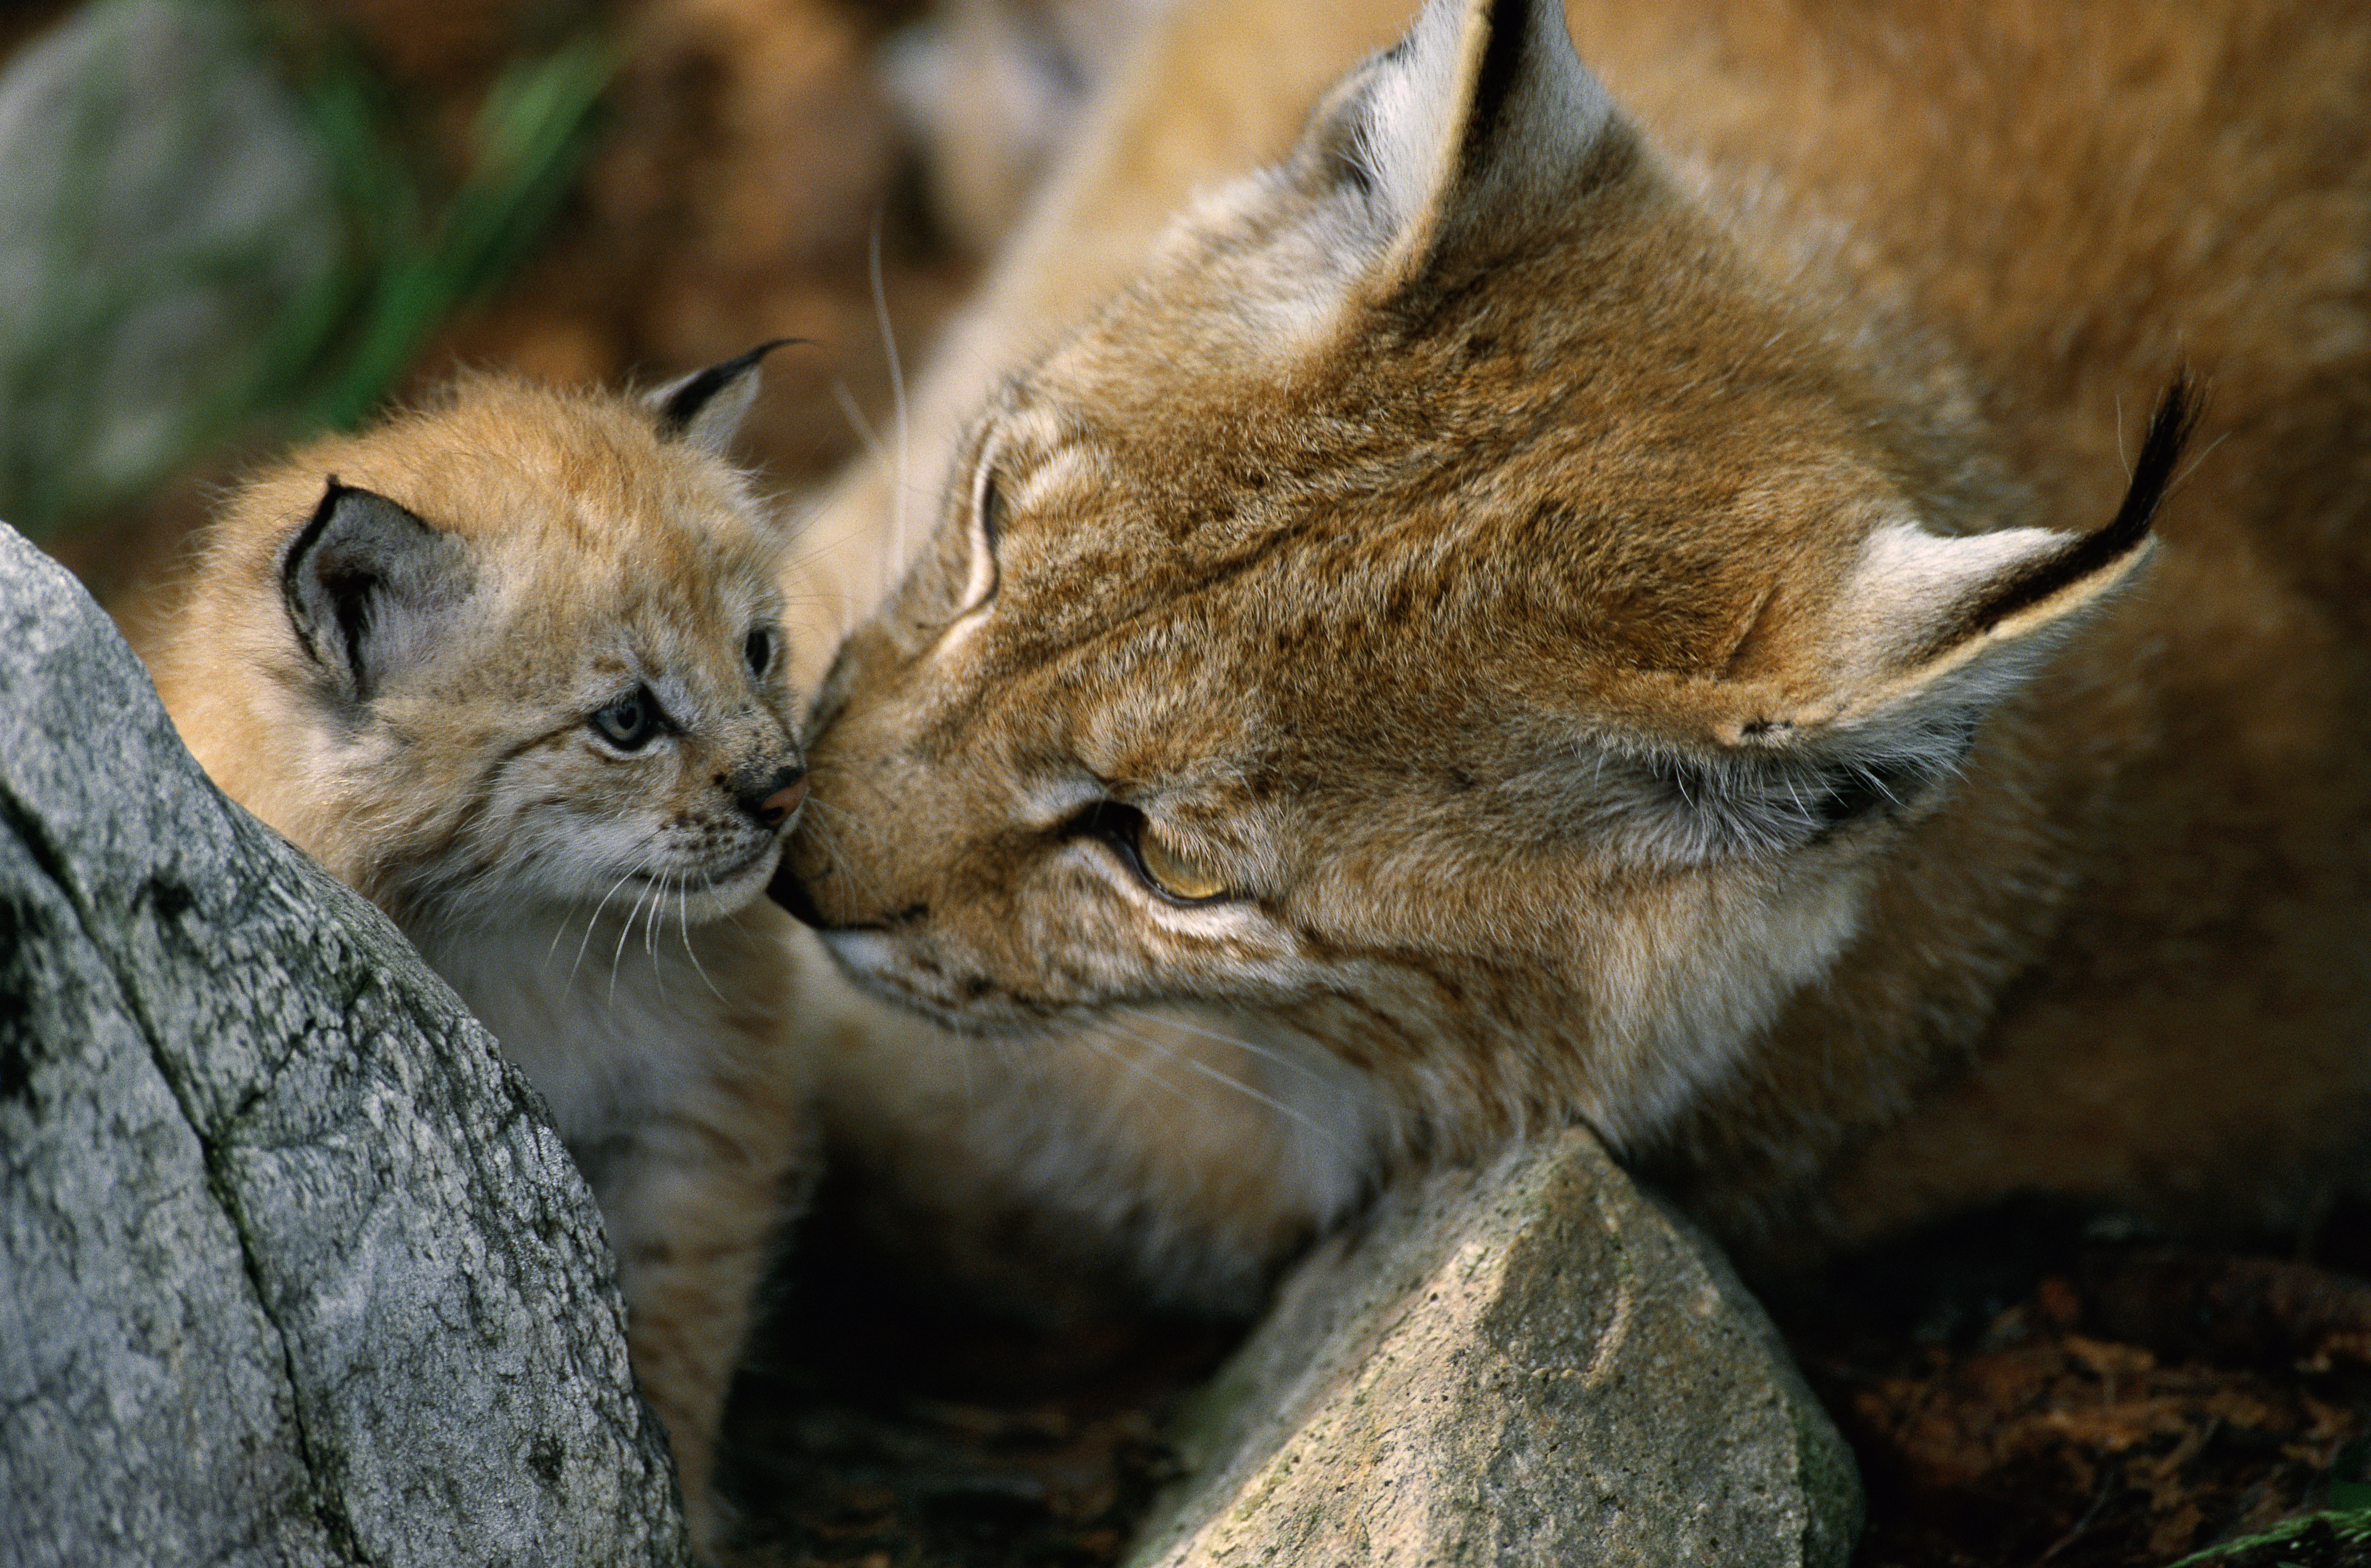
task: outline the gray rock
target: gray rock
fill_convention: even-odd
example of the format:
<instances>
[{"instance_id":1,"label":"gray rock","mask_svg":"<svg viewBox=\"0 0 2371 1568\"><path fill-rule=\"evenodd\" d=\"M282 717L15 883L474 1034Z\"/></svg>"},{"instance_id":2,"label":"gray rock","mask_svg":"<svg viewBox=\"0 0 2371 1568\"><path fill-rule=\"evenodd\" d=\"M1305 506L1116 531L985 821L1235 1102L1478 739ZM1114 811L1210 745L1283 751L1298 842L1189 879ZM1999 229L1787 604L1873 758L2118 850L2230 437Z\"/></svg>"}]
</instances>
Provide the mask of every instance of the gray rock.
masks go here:
<instances>
[{"instance_id":1,"label":"gray rock","mask_svg":"<svg viewBox=\"0 0 2371 1568\"><path fill-rule=\"evenodd\" d=\"M13 1565L677 1563L688 1562L664 1439L632 1391L618 1297L596 1210L527 1085L382 917L213 790L175 736L143 669L78 584L0 525L0 1561Z\"/></svg>"},{"instance_id":2,"label":"gray rock","mask_svg":"<svg viewBox=\"0 0 2371 1568\"><path fill-rule=\"evenodd\" d=\"M1589 1135L1578 1131L1510 1151L1485 1170L1444 1172L1391 1193L1366 1224L1324 1246L1290 1275L1271 1314L1186 1420L1177 1436L1195 1472L1164 1500L1130 1558L1138 1568L1461 1564L1842 1566L1859 1528L1862 1497L1849 1452L1807 1389L1759 1308L1708 1244L1618 1170Z\"/></svg>"}]
</instances>

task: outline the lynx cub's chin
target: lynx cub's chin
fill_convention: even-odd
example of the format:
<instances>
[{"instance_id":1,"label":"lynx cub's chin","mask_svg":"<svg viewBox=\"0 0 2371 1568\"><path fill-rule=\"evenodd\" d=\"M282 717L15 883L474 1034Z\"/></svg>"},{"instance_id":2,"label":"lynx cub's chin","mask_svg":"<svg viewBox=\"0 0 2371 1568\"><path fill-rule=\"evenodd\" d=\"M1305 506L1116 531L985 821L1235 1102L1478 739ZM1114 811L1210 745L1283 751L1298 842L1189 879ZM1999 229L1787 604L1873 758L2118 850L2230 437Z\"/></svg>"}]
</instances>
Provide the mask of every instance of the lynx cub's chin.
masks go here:
<instances>
[{"instance_id":1,"label":"lynx cub's chin","mask_svg":"<svg viewBox=\"0 0 2371 1568\"><path fill-rule=\"evenodd\" d=\"M696 1542L712 1538L711 1462L719 1419L772 1240L809 1180L808 1068L794 1041L788 923L759 898L806 792L781 629L784 538L723 452L757 387L759 350L634 400L482 375L362 434L318 440L245 488L226 508L158 666L159 687L186 741L221 787L388 912L538 1085L598 1198L619 1261L636 1373L672 1438Z\"/></svg>"},{"instance_id":2,"label":"lynx cub's chin","mask_svg":"<svg viewBox=\"0 0 2371 1568\"><path fill-rule=\"evenodd\" d=\"M817 794L774 889L863 985L959 1031L1035 1034L1035 1068L972 1092L969 1122L920 1117L953 1070L913 1056L900 1084L835 1090L849 1139L1174 1259L1197 1236L1212 1278L1275 1256L1398 1169L1575 1118L1668 1182L1749 1259L1800 1258L1951 1206L2038 1187L2192 1225L2292 1225L2371 1162L2371 754L2360 738L2371 679L2365 187L2371 27L2278 0L2217 0L2209 16L2119 5L1770 8L1752 0L1433 0L1396 45L1351 63L1405 18L1389 0L1329 7L1217 0L1156 22L920 399L923 459L945 463L943 518L885 605L844 644L809 730ZM1137 1109L1081 1041L1238 1079L1237 1111ZM2201 407L2184 359L2215 380L2219 445L2178 486ZM1163 196L1181 213L1162 230L1115 227Z\"/></svg>"}]
</instances>

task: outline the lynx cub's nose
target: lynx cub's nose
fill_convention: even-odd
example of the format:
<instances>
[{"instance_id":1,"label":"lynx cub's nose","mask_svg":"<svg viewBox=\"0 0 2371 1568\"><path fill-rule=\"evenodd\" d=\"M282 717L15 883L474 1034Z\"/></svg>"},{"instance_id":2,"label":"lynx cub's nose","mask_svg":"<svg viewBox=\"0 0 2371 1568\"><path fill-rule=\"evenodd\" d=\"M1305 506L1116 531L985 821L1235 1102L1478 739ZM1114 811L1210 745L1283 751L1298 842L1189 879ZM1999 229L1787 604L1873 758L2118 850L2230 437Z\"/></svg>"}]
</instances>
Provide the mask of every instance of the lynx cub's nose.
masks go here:
<instances>
[{"instance_id":1,"label":"lynx cub's nose","mask_svg":"<svg viewBox=\"0 0 2371 1568\"><path fill-rule=\"evenodd\" d=\"M784 767L762 781L744 788L738 794L739 802L761 826L770 829L780 827L794 814L806 798L807 787L804 764Z\"/></svg>"}]
</instances>

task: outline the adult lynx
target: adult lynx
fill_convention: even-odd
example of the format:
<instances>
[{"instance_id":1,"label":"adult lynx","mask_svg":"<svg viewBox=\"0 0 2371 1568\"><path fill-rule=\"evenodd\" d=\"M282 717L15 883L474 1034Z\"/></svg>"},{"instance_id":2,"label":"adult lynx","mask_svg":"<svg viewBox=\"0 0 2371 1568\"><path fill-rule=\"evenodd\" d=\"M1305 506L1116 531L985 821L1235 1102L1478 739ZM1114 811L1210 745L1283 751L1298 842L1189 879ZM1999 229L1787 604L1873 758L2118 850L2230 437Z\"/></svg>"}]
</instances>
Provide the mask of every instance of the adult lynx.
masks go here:
<instances>
[{"instance_id":1,"label":"adult lynx","mask_svg":"<svg viewBox=\"0 0 2371 1568\"><path fill-rule=\"evenodd\" d=\"M980 1114L961 1158L1101 1214L1150 1214L1207 1242L1206 1268L1272 1254L1395 1166L1572 1117L1667 1181L1749 1257L1848 1239L2017 1188L2046 1188L2197 1225L2284 1227L2363 1177L2371 1143L2371 745L2364 738L2371 540L2371 15L2284 4L1798 6L1435 0L1404 40L1324 90L1284 161L1198 197L1156 243L1128 248L1097 201L1128 213L1193 177L1227 162L1200 91L1264 123L1304 111L1293 74L1388 27L1389 0L1329 9L1226 0L1182 10L1122 81L957 352L1017 368L986 393L950 360L944 513L899 589L850 640L820 694L809 747L816 797L775 888L860 982L963 1032L1047 1033L1054 1089ZM1053 1037L1139 1016L1251 1092L1227 1114L1047 1109L1116 1095L1126 1077ZM2200 405L2184 367L2212 381L2215 414L2182 462Z\"/></svg>"},{"instance_id":2,"label":"adult lynx","mask_svg":"<svg viewBox=\"0 0 2371 1568\"><path fill-rule=\"evenodd\" d=\"M366 432L317 441L243 490L226 509L157 670L161 692L190 748L226 790L387 910L538 1085L600 1202L628 1303L634 1369L672 1439L696 1542L711 1539L711 1459L724 1401L776 1230L808 1174L807 1060L798 1041L788 924L759 897L804 791L781 622L785 536L722 453L758 385L756 352L634 401L481 375Z\"/></svg>"}]
</instances>

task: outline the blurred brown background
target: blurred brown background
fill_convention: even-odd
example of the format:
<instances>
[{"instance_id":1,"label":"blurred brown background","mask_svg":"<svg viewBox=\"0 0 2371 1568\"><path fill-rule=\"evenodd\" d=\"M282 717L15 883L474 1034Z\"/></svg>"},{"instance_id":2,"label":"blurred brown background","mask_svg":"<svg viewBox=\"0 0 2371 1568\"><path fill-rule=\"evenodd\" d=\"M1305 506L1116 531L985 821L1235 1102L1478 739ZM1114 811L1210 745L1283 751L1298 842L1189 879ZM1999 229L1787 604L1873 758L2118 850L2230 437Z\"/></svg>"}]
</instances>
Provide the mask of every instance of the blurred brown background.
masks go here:
<instances>
[{"instance_id":1,"label":"blurred brown background","mask_svg":"<svg viewBox=\"0 0 2371 1568\"><path fill-rule=\"evenodd\" d=\"M301 78L309 51L345 50L368 74L389 126L432 186L464 170L470 124L503 68L579 38L607 40L616 71L595 110L579 166L556 212L500 282L433 321L388 394L400 399L465 364L503 365L558 382L653 383L780 336L808 340L772 358L742 447L791 498L813 489L859 445L867 421L887 439L891 404L888 347L876 309L874 255L887 330L909 371L975 270L973 260L934 235L911 192L910 163L871 65L874 50L916 7L862 0L512 0L462 6L428 0L293 0L266 6L285 69ZM179 549L216 489L296 432L264 410L216 448L192 454L147 497L68 520L44 538L139 638L168 591ZM0 52L13 53L74 6L24 4L0 10Z\"/></svg>"}]
</instances>

